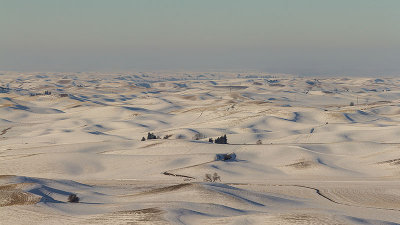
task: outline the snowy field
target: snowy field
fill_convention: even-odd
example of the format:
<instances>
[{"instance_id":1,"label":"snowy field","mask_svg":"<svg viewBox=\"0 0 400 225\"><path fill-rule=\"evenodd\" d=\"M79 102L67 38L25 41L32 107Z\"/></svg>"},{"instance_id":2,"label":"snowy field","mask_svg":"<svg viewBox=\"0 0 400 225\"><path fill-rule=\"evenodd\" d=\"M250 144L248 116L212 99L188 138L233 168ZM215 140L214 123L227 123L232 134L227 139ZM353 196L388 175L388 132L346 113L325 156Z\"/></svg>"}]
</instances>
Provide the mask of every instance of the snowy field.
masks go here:
<instances>
[{"instance_id":1,"label":"snowy field","mask_svg":"<svg viewBox=\"0 0 400 225\"><path fill-rule=\"evenodd\" d=\"M400 224L400 78L318 78L256 73L132 73L110 74L86 73L15 73L3 72L0 76L0 224L388 224ZM236 158L229 160L216 160L216 154L235 153ZM208 142L226 134L228 145ZM205 173L221 177L215 182L204 182ZM68 196L73 193L80 198L79 203L68 203ZM147 137L149 131L160 138L142 141L142 137Z\"/></svg>"}]
</instances>

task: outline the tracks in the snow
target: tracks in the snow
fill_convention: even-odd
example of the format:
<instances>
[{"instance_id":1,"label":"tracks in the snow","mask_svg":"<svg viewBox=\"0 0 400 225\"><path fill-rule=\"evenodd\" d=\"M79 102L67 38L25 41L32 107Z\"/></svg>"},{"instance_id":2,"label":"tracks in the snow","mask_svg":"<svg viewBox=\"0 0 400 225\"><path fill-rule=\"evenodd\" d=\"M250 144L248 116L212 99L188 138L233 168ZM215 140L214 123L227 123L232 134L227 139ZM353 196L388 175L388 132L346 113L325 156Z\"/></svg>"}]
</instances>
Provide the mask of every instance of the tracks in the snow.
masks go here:
<instances>
[{"instance_id":1,"label":"tracks in the snow","mask_svg":"<svg viewBox=\"0 0 400 225\"><path fill-rule=\"evenodd\" d=\"M170 176L181 177L191 179L196 179L195 177L179 174L172 172L173 171L184 169L195 167L207 164L214 162L216 161L214 160L210 160L212 161L209 161L202 163L197 164L184 167L174 169L163 172L162 174Z\"/></svg>"},{"instance_id":2,"label":"tracks in the snow","mask_svg":"<svg viewBox=\"0 0 400 225\"><path fill-rule=\"evenodd\" d=\"M294 187L303 188L311 190L313 190L316 194L322 198L327 200L335 204L336 204L353 207L363 208L374 209L384 210L395 211L399 211L400 213L400 209L394 208L381 207L377 207L365 205L352 204L343 202L336 200L332 197L324 193L320 189L313 187L303 185L293 184L257 184L239 183L227 183L227 185L254 185L269 186L288 187Z\"/></svg>"}]
</instances>

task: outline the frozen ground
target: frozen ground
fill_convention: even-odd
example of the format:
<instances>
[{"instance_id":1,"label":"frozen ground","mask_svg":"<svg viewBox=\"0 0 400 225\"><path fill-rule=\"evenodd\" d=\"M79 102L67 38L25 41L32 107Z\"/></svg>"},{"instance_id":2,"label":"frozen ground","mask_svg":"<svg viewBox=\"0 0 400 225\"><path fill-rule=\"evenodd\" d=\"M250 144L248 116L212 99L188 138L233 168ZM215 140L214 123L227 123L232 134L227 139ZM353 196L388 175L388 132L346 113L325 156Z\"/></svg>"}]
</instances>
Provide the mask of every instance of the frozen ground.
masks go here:
<instances>
[{"instance_id":1,"label":"frozen ground","mask_svg":"<svg viewBox=\"0 0 400 225\"><path fill-rule=\"evenodd\" d=\"M127 74L67 73L28 73L24 74L3 72L0 76L0 224L254 224L400 224L400 218L400 106L400 78L324 78L318 79L256 73L137 73ZM215 161L215 154L235 152L237 158L230 161ZM218 173L222 180L215 183L203 182L204 175ZM229 144L212 144L207 141L226 134ZM68 203L67 198L70 193L77 193L81 203ZM162 139L141 141L150 131Z\"/></svg>"}]
</instances>

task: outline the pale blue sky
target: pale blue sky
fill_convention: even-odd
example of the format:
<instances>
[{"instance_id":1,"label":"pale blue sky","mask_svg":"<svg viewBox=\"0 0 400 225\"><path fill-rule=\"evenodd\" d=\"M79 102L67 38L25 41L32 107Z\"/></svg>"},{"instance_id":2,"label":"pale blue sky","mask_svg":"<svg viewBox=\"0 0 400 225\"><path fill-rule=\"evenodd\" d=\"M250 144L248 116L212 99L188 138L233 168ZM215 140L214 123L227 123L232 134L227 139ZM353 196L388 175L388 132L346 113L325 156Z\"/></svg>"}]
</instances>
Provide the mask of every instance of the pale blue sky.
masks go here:
<instances>
[{"instance_id":1,"label":"pale blue sky","mask_svg":"<svg viewBox=\"0 0 400 225\"><path fill-rule=\"evenodd\" d=\"M39 71L106 71L197 70L256 70L268 72L279 72L309 75L400 75L400 1L396 0L222 0L66 0L0 0L0 70Z\"/></svg>"}]
</instances>

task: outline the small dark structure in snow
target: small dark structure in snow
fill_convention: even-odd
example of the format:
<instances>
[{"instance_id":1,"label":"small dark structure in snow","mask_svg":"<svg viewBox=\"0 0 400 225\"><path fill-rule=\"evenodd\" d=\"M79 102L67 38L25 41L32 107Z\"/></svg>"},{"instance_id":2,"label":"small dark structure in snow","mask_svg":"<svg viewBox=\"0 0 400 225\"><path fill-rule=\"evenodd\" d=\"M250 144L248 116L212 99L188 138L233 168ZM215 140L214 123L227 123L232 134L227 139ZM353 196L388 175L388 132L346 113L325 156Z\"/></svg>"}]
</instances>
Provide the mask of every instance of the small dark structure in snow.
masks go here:
<instances>
[{"instance_id":1,"label":"small dark structure in snow","mask_svg":"<svg viewBox=\"0 0 400 225\"><path fill-rule=\"evenodd\" d=\"M236 159L236 154L232 152L233 153L223 154L216 154L215 159L217 161L232 161Z\"/></svg>"},{"instance_id":2,"label":"small dark structure in snow","mask_svg":"<svg viewBox=\"0 0 400 225\"><path fill-rule=\"evenodd\" d=\"M162 138L164 139L168 139L173 135L166 135Z\"/></svg>"},{"instance_id":3,"label":"small dark structure in snow","mask_svg":"<svg viewBox=\"0 0 400 225\"><path fill-rule=\"evenodd\" d=\"M196 133L193 138L193 140L199 140L207 137L205 136L207 135L205 135L201 133Z\"/></svg>"},{"instance_id":4,"label":"small dark structure in snow","mask_svg":"<svg viewBox=\"0 0 400 225\"><path fill-rule=\"evenodd\" d=\"M182 134L180 134L176 136L176 139L182 139L186 138L186 136Z\"/></svg>"}]
</instances>

